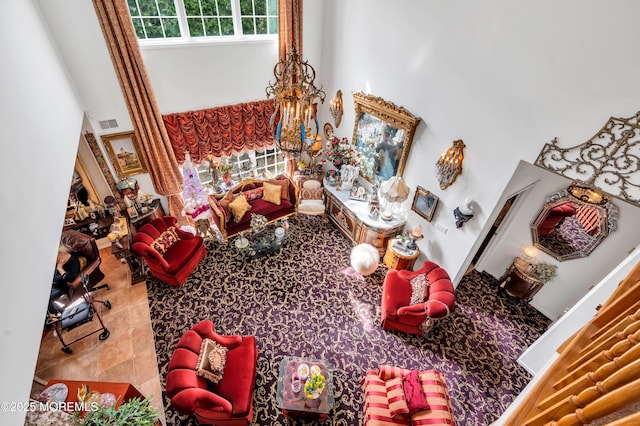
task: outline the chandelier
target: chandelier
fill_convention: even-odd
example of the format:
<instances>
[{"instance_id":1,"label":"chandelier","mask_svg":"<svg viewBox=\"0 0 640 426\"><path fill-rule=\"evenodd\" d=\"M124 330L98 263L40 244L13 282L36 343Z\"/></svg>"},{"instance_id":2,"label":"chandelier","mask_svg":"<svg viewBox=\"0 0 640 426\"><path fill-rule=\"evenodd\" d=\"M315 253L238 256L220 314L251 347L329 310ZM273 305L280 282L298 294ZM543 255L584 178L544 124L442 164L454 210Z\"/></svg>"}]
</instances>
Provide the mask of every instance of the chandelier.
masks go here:
<instances>
[{"instance_id":1,"label":"chandelier","mask_svg":"<svg viewBox=\"0 0 640 426\"><path fill-rule=\"evenodd\" d=\"M275 102L275 111L270 121L271 131L279 150L289 156L297 157L315 143L318 132L319 124L316 116L318 99L323 103L325 99L325 92L315 86L315 70L307 61L303 61L294 47L286 56L286 60L280 60L274 68L275 83L269 82L266 92L268 98L273 98ZM315 125L315 132L312 132L312 125Z\"/></svg>"}]
</instances>

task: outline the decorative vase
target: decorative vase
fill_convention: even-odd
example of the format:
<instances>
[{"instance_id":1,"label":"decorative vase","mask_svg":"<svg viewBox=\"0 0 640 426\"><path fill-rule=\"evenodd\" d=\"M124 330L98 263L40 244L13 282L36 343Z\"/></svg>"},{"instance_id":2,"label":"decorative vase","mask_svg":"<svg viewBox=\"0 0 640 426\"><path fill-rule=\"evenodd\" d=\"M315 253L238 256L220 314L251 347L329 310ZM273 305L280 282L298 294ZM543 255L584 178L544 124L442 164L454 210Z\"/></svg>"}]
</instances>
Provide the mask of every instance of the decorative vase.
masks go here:
<instances>
[{"instance_id":1,"label":"decorative vase","mask_svg":"<svg viewBox=\"0 0 640 426\"><path fill-rule=\"evenodd\" d=\"M232 183L231 174L232 173L224 173L223 176L223 180L226 186L229 187L230 187Z\"/></svg>"}]
</instances>

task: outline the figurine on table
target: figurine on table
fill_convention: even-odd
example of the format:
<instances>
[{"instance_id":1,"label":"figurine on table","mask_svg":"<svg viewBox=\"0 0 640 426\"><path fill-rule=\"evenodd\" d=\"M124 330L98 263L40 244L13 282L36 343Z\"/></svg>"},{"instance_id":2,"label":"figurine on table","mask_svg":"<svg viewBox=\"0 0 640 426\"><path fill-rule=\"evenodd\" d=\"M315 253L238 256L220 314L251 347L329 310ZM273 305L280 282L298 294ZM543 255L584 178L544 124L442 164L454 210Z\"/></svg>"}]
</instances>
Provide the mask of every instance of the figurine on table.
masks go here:
<instances>
[{"instance_id":1,"label":"figurine on table","mask_svg":"<svg viewBox=\"0 0 640 426\"><path fill-rule=\"evenodd\" d=\"M117 183L116 187L119 190L127 208L134 207L139 211L141 211L142 207L151 203L152 197L141 190L136 180L132 178L126 178Z\"/></svg>"}]
</instances>

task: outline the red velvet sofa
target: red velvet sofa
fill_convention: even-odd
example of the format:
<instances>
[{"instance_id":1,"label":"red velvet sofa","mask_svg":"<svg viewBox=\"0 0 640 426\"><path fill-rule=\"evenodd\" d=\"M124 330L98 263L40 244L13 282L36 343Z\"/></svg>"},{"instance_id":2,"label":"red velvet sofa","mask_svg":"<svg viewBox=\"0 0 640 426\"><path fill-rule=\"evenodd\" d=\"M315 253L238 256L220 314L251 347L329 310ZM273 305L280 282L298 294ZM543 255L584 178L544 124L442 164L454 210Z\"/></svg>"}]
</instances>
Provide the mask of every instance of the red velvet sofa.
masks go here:
<instances>
[{"instance_id":1,"label":"red velvet sofa","mask_svg":"<svg viewBox=\"0 0 640 426\"><path fill-rule=\"evenodd\" d=\"M225 240L239 233L250 229L251 213L265 216L269 222L287 217L296 214L299 197L299 190L292 180L285 175L279 175L273 179L267 180L247 180L237 185L233 188L224 196L219 198L214 196L209 197L211 207L213 211L212 219L220 230ZM263 183L272 181L286 182L286 188L280 201L280 206L262 199L260 192L256 195L255 189L263 187ZM240 193L244 193L251 207L251 208L242 218L239 222L235 222L232 216L225 206L225 202L227 203Z\"/></svg>"},{"instance_id":2,"label":"red velvet sofa","mask_svg":"<svg viewBox=\"0 0 640 426\"><path fill-rule=\"evenodd\" d=\"M381 308L381 319L383 330L395 330L411 334L424 334L433 324L433 320L444 318L453 311L455 304L455 294L454 287L447 272L433 262L425 261L422 267L417 271L401 270L388 270L383 286ZM418 285L415 290L419 292L415 298L411 280L423 274L426 279L425 285Z\"/></svg>"},{"instance_id":3,"label":"red velvet sofa","mask_svg":"<svg viewBox=\"0 0 640 426\"><path fill-rule=\"evenodd\" d=\"M206 320L199 323L181 337L169 363L165 390L171 404L180 414L195 415L199 424L214 425L247 425L251 423L253 415L252 403L256 377L258 352L254 336L225 336L217 334L211 321ZM223 379L216 384L196 374L196 368L202 343L206 337L227 348Z\"/></svg>"},{"instance_id":4,"label":"red velvet sofa","mask_svg":"<svg viewBox=\"0 0 640 426\"><path fill-rule=\"evenodd\" d=\"M206 250L202 237L180 230L176 225L177 219L171 215L157 218L146 224L134 235L131 248L135 255L144 258L152 275L162 281L174 286L181 286L206 255Z\"/></svg>"},{"instance_id":5,"label":"red velvet sofa","mask_svg":"<svg viewBox=\"0 0 640 426\"><path fill-rule=\"evenodd\" d=\"M538 226L538 236L542 237L547 236L552 233L558 223L563 219L568 216L573 216L576 212L576 206L571 203L565 203L554 207L549 210L546 216Z\"/></svg>"}]
</instances>

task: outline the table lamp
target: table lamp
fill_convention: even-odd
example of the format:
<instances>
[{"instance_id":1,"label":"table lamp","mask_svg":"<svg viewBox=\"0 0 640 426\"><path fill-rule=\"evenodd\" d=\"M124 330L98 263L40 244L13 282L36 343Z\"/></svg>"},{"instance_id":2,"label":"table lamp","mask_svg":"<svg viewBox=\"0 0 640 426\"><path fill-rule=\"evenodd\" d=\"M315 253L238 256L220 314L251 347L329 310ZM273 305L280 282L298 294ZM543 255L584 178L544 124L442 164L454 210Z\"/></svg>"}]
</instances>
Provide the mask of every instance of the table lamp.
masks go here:
<instances>
[{"instance_id":1,"label":"table lamp","mask_svg":"<svg viewBox=\"0 0 640 426\"><path fill-rule=\"evenodd\" d=\"M410 191L408 187L400 176L394 176L382 183L379 190L380 198L386 202L381 215L383 220L389 221L393 219L393 207L405 201L408 197Z\"/></svg>"},{"instance_id":2,"label":"table lamp","mask_svg":"<svg viewBox=\"0 0 640 426\"><path fill-rule=\"evenodd\" d=\"M425 237L422 233L422 228L420 225L416 225L413 229L409 235L410 240L407 244L407 248L411 250L416 250L417 246L416 241L420 240Z\"/></svg>"}]
</instances>

